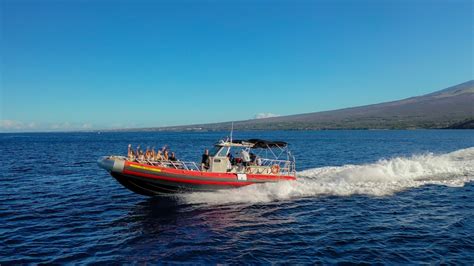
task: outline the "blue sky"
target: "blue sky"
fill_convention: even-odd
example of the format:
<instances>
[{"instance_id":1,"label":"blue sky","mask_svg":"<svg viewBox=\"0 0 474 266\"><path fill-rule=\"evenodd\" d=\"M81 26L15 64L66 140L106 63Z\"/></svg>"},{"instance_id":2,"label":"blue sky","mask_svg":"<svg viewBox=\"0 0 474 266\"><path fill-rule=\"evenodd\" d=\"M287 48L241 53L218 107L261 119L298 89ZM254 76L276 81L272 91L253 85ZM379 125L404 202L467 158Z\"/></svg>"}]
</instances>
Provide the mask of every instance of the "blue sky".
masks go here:
<instances>
[{"instance_id":1,"label":"blue sky","mask_svg":"<svg viewBox=\"0 0 474 266\"><path fill-rule=\"evenodd\" d=\"M0 0L1 14L0 56L1 94L0 131L23 131L68 130L86 128L140 127L174 125L248 119L268 114L284 115L327 110L399 99L431 92L473 79L473 5L471 1L407 1L403 0L389 1L168 1L26 1Z\"/></svg>"}]
</instances>

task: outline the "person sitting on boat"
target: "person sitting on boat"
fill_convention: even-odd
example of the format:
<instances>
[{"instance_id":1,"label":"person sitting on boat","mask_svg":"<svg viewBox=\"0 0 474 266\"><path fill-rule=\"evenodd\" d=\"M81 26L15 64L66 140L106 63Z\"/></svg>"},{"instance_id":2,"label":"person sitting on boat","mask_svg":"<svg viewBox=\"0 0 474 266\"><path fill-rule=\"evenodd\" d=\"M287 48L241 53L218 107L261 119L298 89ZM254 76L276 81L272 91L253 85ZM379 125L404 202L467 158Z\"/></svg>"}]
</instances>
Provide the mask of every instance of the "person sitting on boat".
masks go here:
<instances>
[{"instance_id":1,"label":"person sitting on boat","mask_svg":"<svg viewBox=\"0 0 474 266\"><path fill-rule=\"evenodd\" d=\"M255 165L256 164L256 160L257 156L253 153L251 151L250 156L250 161L252 165Z\"/></svg>"},{"instance_id":2,"label":"person sitting on boat","mask_svg":"<svg viewBox=\"0 0 474 266\"><path fill-rule=\"evenodd\" d=\"M135 157L139 157L141 149L140 151L140 145L138 145L136 149L135 155L137 156Z\"/></svg>"},{"instance_id":3,"label":"person sitting on boat","mask_svg":"<svg viewBox=\"0 0 474 266\"><path fill-rule=\"evenodd\" d=\"M238 158L240 157L234 159L234 164L238 165L242 164L242 158Z\"/></svg>"},{"instance_id":4,"label":"person sitting on boat","mask_svg":"<svg viewBox=\"0 0 474 266\"><path fill-rule=\"evenodd\" d=\"M241 151L241 155L242 161L243 166L248 166L250 162L250 157L249 152L244 149Z\"/></svg>"},{"instance_id":5,"label":"person sitting on boat","mask_svg":"<svg viewBox=\"0 0 474 266\"><path fill-rule=\"evenodd\" d=\"M175 153L173 152L171 152L171 156L169 158L170 161L177 161L176 156L175 158Z\"/></svg>"},{"instance_id":6,"label":"person sitting on boat","mask_svg":"<svg viewBox=\"0 0 474 266\"><path fill-rule=\"evenodd\" d=\"M128 151L127 156L130 160L134 160L135 158L135 154L132 148L131 149L131 144L129 144L128 147Z\"/></svg>"},{"instance_id":7,"label":"person sitting on boat","mask_svg":"<svg viewBox=\"0 0 474 266\"><path fill-rule=\"evenodd\" d=\"M169 157L168 150L166 150L164 151L163 160L165 161L169 161Z\"/></svg>"},{"instance_id":8,"label":"person sitting on boat","mask_svg":"<svg viewBox=\"0 0 474 266\"><path fill-rule=\"evenodd\" d=\"M159 149L155 155L155 161L161 161L163 160L162 151L160 150Z\"/></svg>"},{"instance_id":9,"label":"person sitting on boat","mask_svg":"<svg viewBox=\"0 0 474 266\"><path fill-rule=\"evenodd\" d=\"M148 160L153 161L154 160L153 151L150 149L149 151Z\"/></svg>"},{"instance_id":10,"label":"person sitting on boat","mask_svg":"<svg viewBox=\"0 0 474 266\"><path fill-rule=\"evenodd\" d=\"M155 161L156 159L155 147L152 147L151 152L151 156L150 160Z\"/></svg>"},{"instance_id":11,"label":"person sitting on boat","mask_svg":"<svg viewBox=\"0 0 474 266\"><path fill-rule=\"evenodd\" d=\"M210 158L209 157L209 150L207 149L205 149L204 154L202 156L201 165L201 169L204 171L208 169L209 169Z\"/></svg>"},{"instance_id":12,"label":"person sitting on boat","mask_svg":"<svg viewBox=\"0 0 474 266\"><path fill-rule=\"evenodd\" d=\"M145 152L145 159L148 160L151 158L151 150L150 152L149 148L148 146Z\"/></svg>"}]
</instances>

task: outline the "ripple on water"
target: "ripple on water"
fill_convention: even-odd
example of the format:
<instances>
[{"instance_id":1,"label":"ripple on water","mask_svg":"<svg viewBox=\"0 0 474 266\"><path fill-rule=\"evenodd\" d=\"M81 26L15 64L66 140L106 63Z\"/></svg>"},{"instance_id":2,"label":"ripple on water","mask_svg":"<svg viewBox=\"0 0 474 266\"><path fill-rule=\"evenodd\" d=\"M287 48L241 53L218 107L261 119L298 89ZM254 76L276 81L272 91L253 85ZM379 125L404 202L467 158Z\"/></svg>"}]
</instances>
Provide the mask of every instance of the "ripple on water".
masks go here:
<instances>
[{"instance_id":1,"label":"ripple on water","mask_svg":"<svg viewBox=\"0 0 474 266\"><path fill-rule=\"evenodd\" d=\"M474 264L474 225L470 221L474 220L474 186L472 173L474 150L464 148L474 146L472 136L466 133L445 131L427 132L260 132L247 135L287 140L293 145L300 164L302 182L251 187L224 193L194 193L179 197L145 198L126 191L105 172L97 168L95 161L101 155L122 153L129 142L153 146L159 141L171 145L185 159L199 158L199 151L194 153L189 147L201 147L214 143L219 133L180 133L64 134L0 135L2 147L0 173L0 263L95 263L140 262L253 263L375 263L394 264L441 263ZM21 165L14 158L24 158Z\"/></svg>"}]
</instances>

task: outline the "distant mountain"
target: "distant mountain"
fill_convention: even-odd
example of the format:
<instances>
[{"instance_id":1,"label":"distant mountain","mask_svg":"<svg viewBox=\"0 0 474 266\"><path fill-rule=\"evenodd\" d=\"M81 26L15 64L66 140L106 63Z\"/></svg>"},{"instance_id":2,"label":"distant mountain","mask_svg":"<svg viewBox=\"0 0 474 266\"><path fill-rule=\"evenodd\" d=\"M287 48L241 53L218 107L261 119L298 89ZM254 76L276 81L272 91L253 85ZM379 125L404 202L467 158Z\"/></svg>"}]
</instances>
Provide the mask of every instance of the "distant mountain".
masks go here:
<instances>
[{"instance_id":1,"label":"distant mountain","mask_svg":"<svg viewBox=\"0 0 474 266\"><path fill-rule=\"evenodd\" d=\"M448 129L474 129L474 119L470 119L472 120L467 120L462 122L453 124L445 128Z\"/></svg>"},{"instance_id":2,"label":"distant mountain","mask_svg":"<svg viewBox=\"0 0 474 266\"><path fill-rule=\"evenodd\" d=\"M238 130L302 130L325 129L421 129L444 128L473 128L474 112L474 79L467 82L432 93L424 95L391 102L328 111L248 120L234 122L234 128ZM198 125L140 129L147 131L180 130L230 130L231 121L222 123L202 124Z\"/></svg>"}]
</instances>

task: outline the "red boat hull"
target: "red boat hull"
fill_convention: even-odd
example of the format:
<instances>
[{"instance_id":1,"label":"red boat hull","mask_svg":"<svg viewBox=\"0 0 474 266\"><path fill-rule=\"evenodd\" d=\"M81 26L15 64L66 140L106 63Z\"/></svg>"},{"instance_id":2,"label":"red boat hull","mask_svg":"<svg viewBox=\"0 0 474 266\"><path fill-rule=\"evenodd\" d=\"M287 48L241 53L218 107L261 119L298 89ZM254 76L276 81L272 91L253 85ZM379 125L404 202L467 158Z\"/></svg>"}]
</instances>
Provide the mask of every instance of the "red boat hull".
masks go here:
<instances>
[{"instance_id":1,"label":"red boat hull","mask_svg":"<svg viewBox=\"0 0 474 266\"><path fill-rule=\"evenodd\" d=\"M148 196L173 193L179 193L193 191L211 191L234 188L261 183L286 181L295 180L295 176L279 175L247 174L225 173L217 173L196 171L155 166L126 161L122 159L104 157L98 160L99 166L109 171L116 180L125 187L136 193Z\"/></svg>"}]
</instances>

